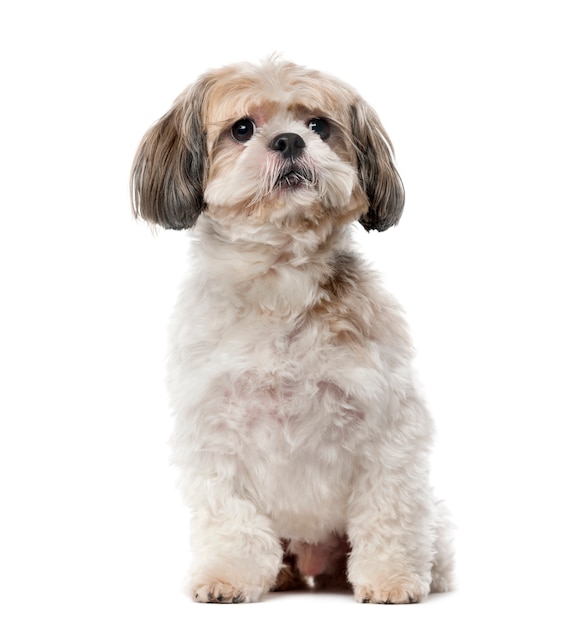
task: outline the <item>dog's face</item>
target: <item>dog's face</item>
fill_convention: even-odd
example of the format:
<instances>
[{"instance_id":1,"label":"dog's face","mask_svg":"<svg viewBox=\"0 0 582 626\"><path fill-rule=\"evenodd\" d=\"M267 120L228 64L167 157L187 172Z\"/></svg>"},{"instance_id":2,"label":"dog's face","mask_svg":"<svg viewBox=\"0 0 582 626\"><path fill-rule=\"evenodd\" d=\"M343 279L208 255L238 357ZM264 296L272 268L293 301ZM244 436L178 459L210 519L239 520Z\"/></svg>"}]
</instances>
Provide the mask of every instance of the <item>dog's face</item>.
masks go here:
<instances>
[{"instance_id":1,"label":"dog's face","mask_svg":"<svg viewBox=\"0 0 582 626\"><path fill-rule=\"evenodd\" d=\"M343 223L359 219L366 229L384 230L399 221L404 201L403 185L393 164L390 142L375 113L350 87L323 74L288 63L272 61L260 66L236 65L208 73L181 94L172 108L145 136L136 156L132 174L134 208L137 215L168 228L192 228L202 210L217 222L230 225L245 224L257 228L266 224L304 229L323 222Z\"/></svg>"}]
</instances>

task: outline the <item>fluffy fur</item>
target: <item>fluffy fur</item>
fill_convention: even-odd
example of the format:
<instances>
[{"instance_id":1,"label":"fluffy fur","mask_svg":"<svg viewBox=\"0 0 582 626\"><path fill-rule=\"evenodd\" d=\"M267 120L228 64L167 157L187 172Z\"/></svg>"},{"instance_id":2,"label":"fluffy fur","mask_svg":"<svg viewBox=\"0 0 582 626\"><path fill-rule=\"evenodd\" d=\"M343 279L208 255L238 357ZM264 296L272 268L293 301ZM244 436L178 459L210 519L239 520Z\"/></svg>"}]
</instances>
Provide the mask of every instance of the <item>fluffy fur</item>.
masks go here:
<instances>
[{"instance_id":1,"label":"fluffy fur","mask_svg":"<svg viewBox=\"0 0 582 626\"><path fill-rule=\"evenodd\" d=\"M175 419L172 459L181 470L181 488L191 512L192 568L187 587L195 600L203 602L250 602L272 589L350 584L359 602L404 603L421 601L430 591L446 591L451 585L452 556L445 513L435 500L428 483L428 459L433 426L413 379L411 342L399 308L357 252L351 239L354 220L368 229L384 230L398 222L404 202L403 187L393 163L391 144L375 113L351 87L326 75L275 59L260 65L235 65L205 74L179 97L170 111L146 134L136 156L132 176L135 214L167 228L188 229L192 240L192 265L172 319L168 383Z\"/></svg>"}]
</instances>

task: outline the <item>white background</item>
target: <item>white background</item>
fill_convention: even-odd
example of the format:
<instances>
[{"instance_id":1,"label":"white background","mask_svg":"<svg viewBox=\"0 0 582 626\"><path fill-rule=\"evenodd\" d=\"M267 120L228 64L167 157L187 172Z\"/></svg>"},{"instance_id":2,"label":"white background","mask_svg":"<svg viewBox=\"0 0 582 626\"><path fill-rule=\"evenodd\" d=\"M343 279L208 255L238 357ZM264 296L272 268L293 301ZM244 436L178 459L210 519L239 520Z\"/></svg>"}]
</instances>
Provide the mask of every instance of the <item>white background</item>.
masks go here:
<instances>
[{"instance_id":1,"label":"white background","mask_svg":"<svg viewBox=\"0 0 582 626\"><path fill-rule=\"evenodd\" d=\"M327 622L513 624L537 617L572 625L581 618L580 399L582 337L580 329L582 175L581 20L573 2L532 0L357 2L200 1L72 2L4 2L0 17L1 75L0 378L0 622L7 624L189 624L250 619L259 624L287 618L311 624L323 610ZM417 365L437 426L433 479L438 493L448 501L458 527L458 591L409 607L359 606L348 595L272 594L257 606L194 606L180 591L187 562L187 515L175 491L166 442L171 426L163 384L166 322L185 263L183 233L153 233L131 219L127 179L135 149L146 129L202 71L228 62L260 59L275 51L296 62L329 72L353 84L376 107L394 142L408 200L400 226L384 234L361 235L361 243L407 311L418 353Z\"/></svg>"}]
</instances>

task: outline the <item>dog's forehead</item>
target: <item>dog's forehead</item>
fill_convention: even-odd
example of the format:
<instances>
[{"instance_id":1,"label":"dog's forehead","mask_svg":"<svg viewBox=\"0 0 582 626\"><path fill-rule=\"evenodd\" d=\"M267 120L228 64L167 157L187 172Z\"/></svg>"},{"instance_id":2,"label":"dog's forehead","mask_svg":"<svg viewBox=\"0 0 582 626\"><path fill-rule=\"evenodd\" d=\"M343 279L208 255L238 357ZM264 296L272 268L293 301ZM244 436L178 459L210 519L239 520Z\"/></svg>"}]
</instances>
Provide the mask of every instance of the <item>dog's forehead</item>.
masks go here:
<instances>
[{"instance_id":1,"label":"dog's forehead","mask_svg":"<svg viewBox=\"0 0 582 626\"><path fill-rule=\"evenodd\" d=\"M210 94L207 111L209 121L227 120L252 115L259 124L281 113L302 117L315 114L324 115L341 115L351 95L343 85L321 73L311 71L292 65L274 68L263 67L247 69L233 68L217 76Z\"/></svg>"},{"instance_id":2,"label":"dog's forehead","mask_svg":"<svg viewBox=\"0 0 582 626\"><path fill-rule=\"evenodd\" d=\"M310 118L317 117L339 117L338 110L334 111L324 103L318 101L296 100L292 98L279 100L263 99L258 98L256 99L250 99L243 103L236 111L233 116L238 118L247 116L253 119L256 125L260 127L270 122L287 122L295 120L301 120L306 121Z\"/></svg>"}]
</instances>

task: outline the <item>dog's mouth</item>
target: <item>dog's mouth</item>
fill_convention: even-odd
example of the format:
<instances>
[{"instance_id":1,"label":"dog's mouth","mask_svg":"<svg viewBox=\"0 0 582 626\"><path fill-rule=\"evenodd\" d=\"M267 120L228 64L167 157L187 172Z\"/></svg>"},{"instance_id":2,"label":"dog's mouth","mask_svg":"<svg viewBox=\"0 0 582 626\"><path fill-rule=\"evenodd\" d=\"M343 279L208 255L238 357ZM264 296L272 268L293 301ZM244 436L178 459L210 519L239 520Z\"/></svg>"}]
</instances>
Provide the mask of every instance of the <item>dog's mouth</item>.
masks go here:
<instances>
[{"instance_id":1,"label":"dog's mouth","mask_svg":"<svg viewBox=\"0 0 582 626\"><path fill-rule=\"evenodd\" d=\"M313 172L309 171L307 168L296 165L292 165L281 172L275 183L275 188L281 190L290 190L312 185L315 182Z\"/></svg>"}]
</instances>

